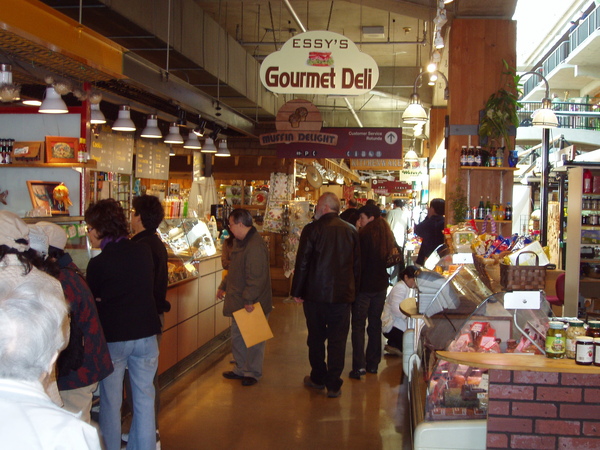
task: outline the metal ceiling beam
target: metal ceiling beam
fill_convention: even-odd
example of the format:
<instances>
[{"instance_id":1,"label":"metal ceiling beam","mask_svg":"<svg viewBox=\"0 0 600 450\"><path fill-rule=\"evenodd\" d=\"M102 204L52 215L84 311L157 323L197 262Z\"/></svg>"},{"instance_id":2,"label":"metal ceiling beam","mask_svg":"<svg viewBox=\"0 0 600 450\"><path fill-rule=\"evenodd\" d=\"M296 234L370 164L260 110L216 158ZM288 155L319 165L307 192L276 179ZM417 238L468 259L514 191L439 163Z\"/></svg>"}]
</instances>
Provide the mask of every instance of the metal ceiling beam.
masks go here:
<instances>
[{"instance_id":1,"label":"metal ceiling beam","mask_svg":"<svg viewBox=\"0 0 600 450\"><path fill-rule=\"evenodd\" d=\"M256 137L255 126L254 122L231 109L221 102L220 104L221 110L217 113L215 109L216 100L190 85L172 74L165 81L164 70L132 53L125 53L123 59L123 74L130 78L125 83L135 84L141 88L149 90L155 94L179 104L183 107L198 111L203 117L237 131L248 136Z\"/></svg>"}]
</instances>

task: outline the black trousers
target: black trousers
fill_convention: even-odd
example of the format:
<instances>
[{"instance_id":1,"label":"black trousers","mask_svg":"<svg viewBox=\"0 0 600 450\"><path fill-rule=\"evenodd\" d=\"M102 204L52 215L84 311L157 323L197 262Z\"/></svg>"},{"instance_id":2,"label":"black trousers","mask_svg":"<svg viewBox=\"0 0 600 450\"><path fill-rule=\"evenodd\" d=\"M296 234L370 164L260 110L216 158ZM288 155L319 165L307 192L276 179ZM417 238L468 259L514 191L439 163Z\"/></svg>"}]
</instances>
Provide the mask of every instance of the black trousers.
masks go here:
<instances>
[{"instance_id":1,"label":"black trousers","mask_svg":"<svg viewBox=\"0 0 600 450\"><path fill-rule=\"evenodd\" d=\"M338 391L343 383L341 377L344 367L347 336L349 331L351 304L333 304L305 301L303 305L308 331L307 343L309 351L309 361L312 369L310 375L313 382L319 384L324 384L329 391ZM327 349L324 345L327 340Z\"/></svg>"},{"instance_id":2,"label":"black trousers","mask_svg":"<svg viewBox=\"0 0 600 450\"><path fill-rule=\"evenodd\" d=\"M382 333L387 339L387 345L397 348L401 351L403 350L403 336L404 332L396 327L392 327L389 333Z\"/></svg>"},{"instance_id":3,"label":"black trousers","mask_svg":"<svg viewBox=\"0 0 600 450\"><path fill-rule=\"evenodd\" d=\"M385 289L379 292L369 293L361 292L357 294L355 302L352 305L352 317L351 321L352 327L351 339L353 348L352 369L357 370L364 369L376 371L381 360L382 354L382 326L381 317L385 303L386 293ZM365 352L365 326L368 338L367 346Z\"/></svg>"}]
</instances>

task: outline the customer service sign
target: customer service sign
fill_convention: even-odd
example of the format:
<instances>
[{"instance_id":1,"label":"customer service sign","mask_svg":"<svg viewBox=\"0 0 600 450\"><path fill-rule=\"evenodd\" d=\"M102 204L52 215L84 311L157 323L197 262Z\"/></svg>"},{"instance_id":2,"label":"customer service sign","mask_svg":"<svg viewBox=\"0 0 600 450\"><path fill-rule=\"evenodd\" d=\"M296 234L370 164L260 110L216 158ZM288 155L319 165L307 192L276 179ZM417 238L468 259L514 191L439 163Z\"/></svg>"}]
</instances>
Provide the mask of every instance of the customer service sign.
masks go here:
<instances>
[{"instance_id":1,"label":"customer service sign","mask_svg":"<svg viewBox=\"0 0 600 450\"><path fill-rule=\"evenodd\" d=\"M266 57L260 68L261 83L270 91L283 94L322 94L351 96L364 94L373 89L378 81L379 73L376 62L370 55L362 53L354 43L343 35L327 31L309 31L295 36L287 41L280 50Z\"/></svg>"}]
</instances>

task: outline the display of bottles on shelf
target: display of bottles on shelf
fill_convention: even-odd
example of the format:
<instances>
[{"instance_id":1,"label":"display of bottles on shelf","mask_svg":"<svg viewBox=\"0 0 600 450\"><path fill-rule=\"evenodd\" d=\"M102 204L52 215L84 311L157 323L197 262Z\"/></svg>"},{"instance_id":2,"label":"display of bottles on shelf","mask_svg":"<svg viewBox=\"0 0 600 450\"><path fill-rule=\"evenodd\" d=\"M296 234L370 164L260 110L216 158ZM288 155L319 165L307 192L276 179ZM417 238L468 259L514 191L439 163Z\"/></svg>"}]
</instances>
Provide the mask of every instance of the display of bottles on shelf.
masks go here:
<instances>
[{"instance_id":1,"label":"display of bottles on shelf","mask_svg":"<svg viewBox=\"0 0 600 450\"><path fill-rule=\"evenodd\" d=\"M595 210L600 210L600 197L596 198L588 197L583 197L582 200L582 210L594 211Z\"/></svg>"},{"instance_id":2,"label":"display of bottles on shelf","mask_svg":"<svg viewBox=\"0 0 600 450\"><path fill-rule=\"evenodd\" d=\"M188 218L188 199L177 196L171 195L173 196L168 196L163 200L162 204L164 211L165 219L182 218Z\"/></svg>"},{"instance_id":3,"label":"display of bottles on shelf","mask_svg":"<svg viewBox=\"0 0 600 450\"><path fill-rule=\"evenodd\" d=\"M11 164L12 160L13 148L15 140L13 139L0 138L0 164Z\"/></svg>"},{"instance_id":4,"label":"display of bottles on shelf","mask_svg":"<svg viewBox=\"0 0 600 450\"><path fill-rule=\"evenodd\" d=\"M512 221L512 207L510 201L505 205L498 203L492 203L488 195L487 200L485 203L482 195L481 197L478 206L474 206L467 211L467 220L484 220L489 217L491 217L496 221Z\"/></svg>"},{"instance_id":5,"label":"display of bottles on shelf","mask_svg":"<svg viewBox=\"0 0 600 450\"><path fill-rule=\"evenodd\" d=\"M488 149L477 146L465 146L467 145L461 147L460 164L463 167L503 167L504 163L504 153L505 147L492 147Z\"/></svg>"}]
</instances>

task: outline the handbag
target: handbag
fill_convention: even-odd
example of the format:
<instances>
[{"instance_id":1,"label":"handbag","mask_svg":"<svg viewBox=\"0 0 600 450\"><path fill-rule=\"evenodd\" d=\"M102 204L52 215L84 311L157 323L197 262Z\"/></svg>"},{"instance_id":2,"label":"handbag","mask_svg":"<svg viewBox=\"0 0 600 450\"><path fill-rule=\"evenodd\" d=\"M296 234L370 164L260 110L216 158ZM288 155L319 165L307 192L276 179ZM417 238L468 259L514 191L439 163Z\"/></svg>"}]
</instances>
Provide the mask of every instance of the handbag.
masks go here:
<instances>
[{"instance_id":1,"label":"handbag","mask_svg":"<svg viewBox=\"0 0 600 450\"><path fill-rule=\"evenodd\" d=\"M386 264L386 268L392 267L398 265L404 265L404 259L403 250L399 245L395 244L390 253L387 259Z\"/></svg>"}]
</instances>

